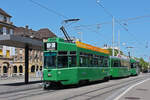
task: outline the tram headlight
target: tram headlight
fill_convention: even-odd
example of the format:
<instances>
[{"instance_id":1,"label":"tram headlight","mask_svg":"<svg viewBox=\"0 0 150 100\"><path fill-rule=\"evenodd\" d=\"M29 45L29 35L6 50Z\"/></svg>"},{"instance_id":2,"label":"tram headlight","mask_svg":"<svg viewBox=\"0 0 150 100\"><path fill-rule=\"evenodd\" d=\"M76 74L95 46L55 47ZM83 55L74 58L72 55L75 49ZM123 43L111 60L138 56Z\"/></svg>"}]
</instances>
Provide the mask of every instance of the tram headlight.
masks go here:
<instances>
[{"instance_id":1,"label":"tram headlight","mask_svg":"<svg viewBox=\"0 0 150 100\"><path fill-rule=\"evenodd\" d=\"M52 76L49 72L48 75L48 77L51 77Z\"/></svg>"}]
</instances>

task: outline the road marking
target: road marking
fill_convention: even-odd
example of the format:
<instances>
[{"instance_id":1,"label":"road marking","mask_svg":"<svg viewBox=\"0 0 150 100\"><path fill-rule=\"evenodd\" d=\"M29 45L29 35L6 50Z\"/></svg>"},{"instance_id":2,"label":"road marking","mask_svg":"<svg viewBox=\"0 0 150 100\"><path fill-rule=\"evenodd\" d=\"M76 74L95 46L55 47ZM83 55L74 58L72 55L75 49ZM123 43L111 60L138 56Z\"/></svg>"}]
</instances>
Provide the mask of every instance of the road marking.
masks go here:
<instances>
[{"instance_id":1,"label":"road marking","mask_svg":"<svg viewBox=\"0 0 150 100\"><path fill-rule=\"evenodd\" d=\"M133 85L130 87L125 91L117 97L113 100L118 100L130 90L136 86L145 82L149 80L150 80L150 78L148 79L147 79L138 83Z\"/></svg>"}]
</instances>

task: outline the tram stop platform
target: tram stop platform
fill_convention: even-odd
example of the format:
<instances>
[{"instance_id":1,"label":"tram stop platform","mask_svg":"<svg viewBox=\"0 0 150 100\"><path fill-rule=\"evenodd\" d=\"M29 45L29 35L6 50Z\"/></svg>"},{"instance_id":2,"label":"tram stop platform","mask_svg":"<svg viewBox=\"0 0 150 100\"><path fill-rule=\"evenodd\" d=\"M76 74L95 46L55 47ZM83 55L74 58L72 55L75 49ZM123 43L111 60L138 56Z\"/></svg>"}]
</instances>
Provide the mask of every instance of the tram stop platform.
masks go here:
<instances>
[{"instance_id":1,"label":"tram stop platform","mask_svg":"<svg viewBox=\"0 0 150 100\"><path fill-rule=\"evenodd\" d=\"M122 96L117 100L150 100L150 79L148 79L148 80L134 87Z\"/></svg>"}]
</instances>

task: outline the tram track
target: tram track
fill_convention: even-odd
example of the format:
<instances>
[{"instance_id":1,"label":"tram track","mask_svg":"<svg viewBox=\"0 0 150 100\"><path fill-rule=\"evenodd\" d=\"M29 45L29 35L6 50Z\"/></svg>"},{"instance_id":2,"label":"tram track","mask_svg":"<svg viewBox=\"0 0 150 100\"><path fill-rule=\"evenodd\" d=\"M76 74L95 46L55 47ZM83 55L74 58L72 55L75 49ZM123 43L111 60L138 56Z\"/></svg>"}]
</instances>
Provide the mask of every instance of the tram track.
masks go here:
<instances>
[{"instance_id":1,"label":"tram track","mask_svg":"<svg viewBox=\"0 0 150 100\"><path fill-rule=\"evenodd\" d=\"M77 95L72 96L64 99L65 100L69 100L82 96L88 96L88 99L86 100L90 100L92 99L108 93L114 91L123 87L137 82L149 77L149 75L145 75L147 76L143 76L132 78L127 80L123 80L120 82L105 86L89 91L82 93L81 93ZM34 88L22 90L18 90L11 92L7 91L9 92L1 93L0 95L0 99L4 100L8 100L9 97L10 99L11 100L18 100L28 98L30 98L43 95L44 94L50 94L54 92L60 92L60 90L67 91L68 87L67 89L63 88L65 89L57 89L59 90L54 89L44 90L40 87L35 87L37 88L32 89ZM100 93L97 93L99 94L92 96L88 94L91 94L95 92L98 92L100 91L104 91ZM81 88L86 88L86 86L82 86L84 87L79 87L79 88L83 89ZM105 90L106 88L107 90L107 91ZM100 82L99 84L101 84ZM76 89L75 87L74 89Z\"/></svg>"},{"instance_id":2,"label":"tram track","mask_svg":"<svg viewBox=\"0 0 150 100\"><path fill-rule=\"evenodd\" d=\"M45 94L49 93L47 94L57 91L55 90L43 91L42 89L42 91L38 91L37 93L37 91L34 93L27 93L22 96L12 99L10 100L17 100L24 99L28 97L31 97Z\"/></svg>"},{"instance_id":3,"label":"tram track","mask_svg":"<svg viewBox=\"0 0 150 100\"><path fill-rule=\"evenodd\" d=\"M119 82L119 83L107 86L103 87L97 89L82 93L78 95L75 95L71 97L66 98L63 100L71 100L82 96L86 96L89 98L85 100L90 100L100 96L111 92L117 90L121 88L129 85L140 81L143 80L144 77L147 78L149 78L149 76L147 76L145 77L146 76L138 78L135 79L127 80L125 84L123 80L123 82ZM104 91L102 93L92 96L88 94L90 94L95 92L99 92L100 91ZM107 90L105 92L105 90L105 89L109 89Z\"/></svg>"},{"instance_id":4,"label":"tram track","mask_svg":"<svg viewBox=\"0 0 150 100\"><path fill-rule=\"evenodd\" d=\"M35 89L40 89L42 87L40 86L32 88L22 89L15 90L5 91L0 93L0 97L2 95L14 93L25 91L27 91Z\"/></svg>"},{"instance_id":5,"label":"tram track","mask_svg":"<svg viewBox=\"0 0 150 100\"><path fill-rule=\"evenodd\" d=\"M43 91L43 89L39 88L41 89L33 89L35 90L32 89L24 91L21 91L17 92L19 91L11 93L3 95L0 95L0 100L2 99L3 100L10 98L12 98L9 100L18 100L28 97L36 96L48 93L54 92L57 90L47 90Z\"/></svg>"}]
</instances>

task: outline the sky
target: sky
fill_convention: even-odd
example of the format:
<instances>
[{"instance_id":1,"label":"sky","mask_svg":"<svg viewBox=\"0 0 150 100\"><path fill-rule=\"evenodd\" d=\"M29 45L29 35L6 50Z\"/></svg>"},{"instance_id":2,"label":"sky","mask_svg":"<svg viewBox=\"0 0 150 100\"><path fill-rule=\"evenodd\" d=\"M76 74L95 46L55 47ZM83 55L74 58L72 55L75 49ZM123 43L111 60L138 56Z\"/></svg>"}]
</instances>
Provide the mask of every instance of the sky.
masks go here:
<instances>
[{"instance_id":1,"label":"sky","mask_svg":"<svg viewBox=\"0 0 150 100\"><path fill-rule=\"evenodd\" d=\"M27 25L34 30L38 30L42 28L48 28L58 36L63 38L63 34L60 30L60 26L64 25L69 35L72 37L80 38L84 42L93 45L101 47L105 44L112 46L112 18L106 11L106 10L114 16L115 20L114 28L115 30L115 46L118 46L118 33L120 30L120 48L126 55L129 50L132 56L138 57L142 57L148 61L150 55L149 50L150 52L150 27L149 29L150 23L150 6L149 8L150 0L100 0L100 4L104 5L105 10L97 4L96 0L1 0L0 7L13 17L11 20L15 26L21 27L25 27ZM64 24L62 20L71 19L76 18L81 19L77 22ZM129 18L133 18L132 20L122 21L120 20L124 19L128 19ZM47 8L46 9L34 3L35 2ZM127 49L127 47L134 47L131 49Z\"/></svg>"}]
</instances>

